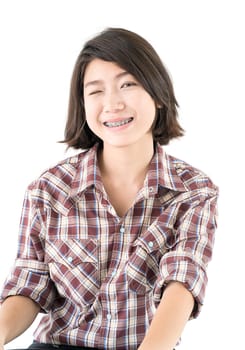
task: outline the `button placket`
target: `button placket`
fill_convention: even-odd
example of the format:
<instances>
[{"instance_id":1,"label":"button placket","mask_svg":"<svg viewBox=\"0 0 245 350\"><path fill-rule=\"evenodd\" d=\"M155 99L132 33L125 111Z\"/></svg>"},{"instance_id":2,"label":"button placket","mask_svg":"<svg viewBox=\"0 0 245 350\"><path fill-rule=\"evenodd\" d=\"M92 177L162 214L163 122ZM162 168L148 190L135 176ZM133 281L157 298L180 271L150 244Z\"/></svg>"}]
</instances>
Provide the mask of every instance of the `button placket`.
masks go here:
<instances>
[{"instance_id":1,"label":"button placket","mask_svg":"<svg viewBox=\"0 0 245 350\"><path fill-rule=\"evenodd\" d=\"M109 312L106 317L108 321L111 320L112 316Z\"/></svg>"},{"instance_id":2,"label":"button placket","mask_svg":"<svg viewBox=\"0 0 245 350\"><path fill-rule=\"evenodd\" d=\"M121 226L119 231L121 231L119 232L123 234L125 231L125 230L124 226Z\"/></svg>"}]
</instances>

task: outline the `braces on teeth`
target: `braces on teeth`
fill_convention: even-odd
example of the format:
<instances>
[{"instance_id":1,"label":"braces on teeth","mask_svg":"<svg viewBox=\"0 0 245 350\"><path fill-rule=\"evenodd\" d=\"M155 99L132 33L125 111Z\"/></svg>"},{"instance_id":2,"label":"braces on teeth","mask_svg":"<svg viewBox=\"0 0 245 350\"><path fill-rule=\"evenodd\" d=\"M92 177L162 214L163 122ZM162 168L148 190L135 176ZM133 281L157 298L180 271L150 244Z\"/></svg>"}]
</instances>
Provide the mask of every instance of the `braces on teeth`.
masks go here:
<instances>
[{"instance_id":1,"label":"braces on teeth","mask_svg":"<svg viewBox=\"0 0 245 350\"><path fill-rule=\"evenodd\" d=\"M132 121L133 118L130 118L122 121L112 122L105 122L104 124L109 127L115 127L124 125Z\"/></svg>"}]
</instances>

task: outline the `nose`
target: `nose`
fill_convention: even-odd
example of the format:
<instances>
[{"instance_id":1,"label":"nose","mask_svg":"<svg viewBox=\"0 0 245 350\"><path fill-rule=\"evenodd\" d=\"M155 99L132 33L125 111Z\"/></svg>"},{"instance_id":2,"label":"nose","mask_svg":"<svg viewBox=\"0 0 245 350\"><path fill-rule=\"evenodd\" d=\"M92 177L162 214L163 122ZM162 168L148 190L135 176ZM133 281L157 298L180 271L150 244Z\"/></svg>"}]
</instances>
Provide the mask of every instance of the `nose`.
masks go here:
<instances>
[{"instance_id":1,"label":"nose","mask_svg":"<svg viewBox=\"0 0 245 350\"><path fill-rule=\"evenodd\" d=\"M123 110L125 108L125 104L120 95L121 94L119 94L115 92L107 92L109 93L105 94L104 101L104 112L115 112Z\"/></svg>"}]
</instances>

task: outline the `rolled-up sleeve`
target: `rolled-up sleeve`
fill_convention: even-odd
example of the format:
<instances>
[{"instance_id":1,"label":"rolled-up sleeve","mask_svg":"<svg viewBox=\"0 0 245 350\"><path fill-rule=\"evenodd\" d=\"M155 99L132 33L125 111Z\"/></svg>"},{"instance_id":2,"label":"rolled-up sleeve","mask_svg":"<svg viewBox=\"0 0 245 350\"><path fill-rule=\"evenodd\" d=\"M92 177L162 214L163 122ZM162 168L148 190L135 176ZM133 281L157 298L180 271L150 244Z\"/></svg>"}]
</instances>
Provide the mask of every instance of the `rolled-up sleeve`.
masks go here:
<instances>
[{"instance_id":1,"label":"rolled-up sleeve","mask_svg":"<svg viewBox=\"0 0 245 350\"><path fill-rule=\"evenodd\" d=\"M20 227L17 256L14 264L5 282L1 292L0 299L2 301L9 296L18 295L29 297L38 304L39 304L43 312L48 312L50 309L56 296L56 290L54 285L50 278L48 265L44 261L44 246L45 226L42 219L43 213L41 213L40 208L36 207L32 199L31 190L29 187L25 195L20 223Z\"/></svg>"},{"instance_id":2,"label":"rolled-up sleeve","mask_svg":"<svg viewBox=\"0 0 245 350\"><path fill-rule=\"evenodd\" d=\"M172 245L166 254L164 254L160 262L160 274L157 283L157 287L158 291L170 281L177 281L183 283L192 294L195 300L195 306L191 318L197 317L200 312L204 299L207 282L207 266L212 256L214 240L214 235L217 224L217 199L218 191L213 191L213 194L192 205L183 204L180 217L176 220L172 233L174 237Z\"/></svg>"}]
</instances>

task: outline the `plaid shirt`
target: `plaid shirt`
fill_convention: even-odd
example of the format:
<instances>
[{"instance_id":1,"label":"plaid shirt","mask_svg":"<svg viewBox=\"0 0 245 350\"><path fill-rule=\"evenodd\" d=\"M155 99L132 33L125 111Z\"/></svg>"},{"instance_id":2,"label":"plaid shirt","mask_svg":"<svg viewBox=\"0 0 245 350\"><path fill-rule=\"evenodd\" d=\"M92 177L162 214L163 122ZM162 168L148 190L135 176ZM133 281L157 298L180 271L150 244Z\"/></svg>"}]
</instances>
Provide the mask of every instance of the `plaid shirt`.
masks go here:
<instances>
[{"instance_id":1,"label":"plaid shirt","mask_svg":"<svg viewBox=\"0 0 245 350\"><path fill-rule=\"evenodd\" d=\"M216 203L218 190L206 175L184 162L167 155L158 144L143 186L139 192L134 203L124 217L119 217L111 205L103 186L97 162L97 146L67 159L47 171L36 181L29 186L24 201L20 227L18 255L13 269L3 288L1 299L11 295L23 295L35 300L45 314L33 336L37 342L93 347L100 349L135 350L142 341L167 283L171 281L178 281L183 283L193 295L196 305L192 317L197 317L203 302L207 281L206 268L211 258L216 224Z\"/></svg>"}]
</instances>

